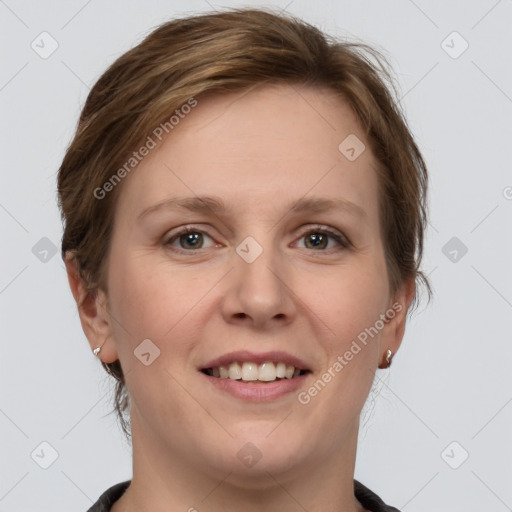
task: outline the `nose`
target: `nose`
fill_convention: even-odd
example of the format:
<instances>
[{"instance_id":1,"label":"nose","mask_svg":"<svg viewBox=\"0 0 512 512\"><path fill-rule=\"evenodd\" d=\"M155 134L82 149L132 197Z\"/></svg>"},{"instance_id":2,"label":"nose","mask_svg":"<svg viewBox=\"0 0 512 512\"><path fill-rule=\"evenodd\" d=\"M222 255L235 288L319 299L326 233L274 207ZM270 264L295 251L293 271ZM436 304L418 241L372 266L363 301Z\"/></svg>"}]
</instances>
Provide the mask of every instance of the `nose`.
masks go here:
<instances>
[{"instance_id":1,"label":"nose","mask_svg":"<svg viewBox=\"0 0 512 512\"><path fill-rule=\"evenodd\" d=\"M271 328L276 325L282 326L291 323L296 314L296 296L293 291L293 280L291 270L285 259L279 256L276 250L262 244L263 250L256 259L245 258L237 252L233 252L233 267L226 277L226 285L224 298L222 304L222 313L227 323L239 323L260 329Z\"/></svg>"}]
</instances>

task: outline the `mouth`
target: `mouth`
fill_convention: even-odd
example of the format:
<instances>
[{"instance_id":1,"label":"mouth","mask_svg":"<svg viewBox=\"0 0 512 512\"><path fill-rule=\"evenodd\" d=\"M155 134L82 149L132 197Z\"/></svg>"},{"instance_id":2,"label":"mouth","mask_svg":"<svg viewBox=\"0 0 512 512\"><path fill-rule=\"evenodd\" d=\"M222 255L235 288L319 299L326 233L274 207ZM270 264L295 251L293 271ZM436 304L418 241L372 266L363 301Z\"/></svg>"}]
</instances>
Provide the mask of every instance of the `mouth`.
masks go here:
<instances>
[{"instance_id":1,"label":"mouth","mask_svg":"<svg viewBox=\"0 0 512 512\"><path fill-rule=\"evenodd\" d=\"M313 371L304 361L284 351L273 351L260 354L248 351L236 351L211 360L198 369L212 388L224 395L226 393L238 399L251 402L266 402L283 398L295 392L305 385L305 381Z\"/></svg>"},{"instance_id":2,"label":"mouth","mask_svg":"<svg viewBox=\"0 0 512 512\"><path fill-rule=\"evenodd\" d=\"M243 362L235 361L229 364L216 366L202 369L201 372L208 376L220 379L227 379L251 383L266 383L289 379L294 379L310 373L310 370L299 368L281 361L267 361L261 364L255 362L245 361Z\"/></svg>"}]
</instances>

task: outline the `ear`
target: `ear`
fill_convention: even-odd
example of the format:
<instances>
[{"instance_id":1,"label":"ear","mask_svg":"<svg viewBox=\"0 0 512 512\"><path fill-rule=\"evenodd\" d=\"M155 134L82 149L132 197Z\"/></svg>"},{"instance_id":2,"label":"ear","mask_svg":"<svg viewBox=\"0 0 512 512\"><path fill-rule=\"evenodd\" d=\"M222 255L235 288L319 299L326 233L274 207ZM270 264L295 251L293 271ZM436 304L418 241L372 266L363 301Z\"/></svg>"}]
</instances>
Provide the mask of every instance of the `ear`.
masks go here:
<instances>
[{"instance_id":1,"label":"ear","mask_svg":"<svg viewBox=\"0 0 512 512\"><path fill-rule=\"evenodd\" d=\"M392 351L393 356L396 354L400 346L404 335L406 322L407 312L414 297L415 289L415 279L411 277L404 281L392 299L388 307L387 314L388 318L385 322L385 326L381 333L380 341L379 368L387 368L386 353L388 349Z\"/></svg>"},{"instance_id":2,"label":"ear","mask_svg":"<svg viewBox=\"0 0 512 512\"><path fill-rule=\"evenodd\" d=\"M65 263L68 280L72 293L77 305L82 328L89 342L91 351L98 347L102 347L97 357L104 363L110 363L117 360L118 356L114 341L112 338L111 322L107 304L107 298L105 294L102 290L96 290L95 293L87 293L83 279L80 277L76 259L72 253L68 251L65 258Z\"/></svg>"}]
</instances>

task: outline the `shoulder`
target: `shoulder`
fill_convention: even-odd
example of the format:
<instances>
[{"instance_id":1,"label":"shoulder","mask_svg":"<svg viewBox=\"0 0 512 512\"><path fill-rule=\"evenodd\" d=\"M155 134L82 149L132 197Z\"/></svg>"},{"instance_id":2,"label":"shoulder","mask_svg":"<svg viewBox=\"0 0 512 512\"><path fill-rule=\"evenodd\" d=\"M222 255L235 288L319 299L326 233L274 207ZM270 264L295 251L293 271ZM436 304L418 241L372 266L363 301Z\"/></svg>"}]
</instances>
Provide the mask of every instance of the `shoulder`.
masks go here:
<instances>
[{"instance_id":1,"label":"shoulder","mask_svg":"<svg viewBox=\"0 0 512 512\"><path fill-rule=\"evenodd\" d=\"M132 480L128 480L123 482L116 484L107 489L98 499L87 512L109 512L114 502L118 500L126 490L130 484Z\"/></svg>"},{"instance_id":2,"label":"shoulder","mask_svg":"<svg viewBox=\"0 0 512 512\"><path fill-rule=\"evenodd\" d=\"M387 505L381 498L368 488L358 481L354 479L354 492L357 499L363 506L366 509L372 512L400 512L397 508Z\"/></svg>"}]
</instances>

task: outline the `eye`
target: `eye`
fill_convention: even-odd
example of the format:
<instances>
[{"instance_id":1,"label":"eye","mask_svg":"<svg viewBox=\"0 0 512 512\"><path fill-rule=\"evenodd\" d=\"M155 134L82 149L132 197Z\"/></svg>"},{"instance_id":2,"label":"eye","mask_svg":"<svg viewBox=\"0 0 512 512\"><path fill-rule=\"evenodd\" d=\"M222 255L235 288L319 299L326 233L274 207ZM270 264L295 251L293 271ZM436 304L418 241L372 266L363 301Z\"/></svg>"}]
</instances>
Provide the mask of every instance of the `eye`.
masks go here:
<instances>
[{"instance_id":1,"label":"eye","mask_svg":"<svg viewBox=\"0 0 512 512\"><path fill-rule=\"evenodd\" d=\"M306 240L305 247L298 247L303 248L310 249L316 252L331 252L339 250L342 248L347 249L351 246L350 241L341 233L335 230L319 225L308 229L301 234L299 240ZM164 242L164 246L168 247L173 251L184 254L205 249L204 244L205 238L213 240L205 231L189 226L178 230ZM218 247L222 244L214 243L212 247ZM333 243L329 248L329 242Z\"/></svg>"},{"instance_id":2,"label":"eye","mask_svg":"<svg viewBox=\"0 0 512 512\"><path fill-rule=\"evenodd\" d=\"M305 240L307 244L305 248L323 252L324 249L332 249L333 247L327 247L329 244L329 239L334 240L335 244L344 248L350 248L350 243L344 235L337 231L321 226L315 226L302 233L302 234L299 240ZM333 250L337 250L335 246ZM325 252L331 252L330 250Z\"/></svg>"},{"instance_id":3,"label":"eye","mask_svg":"<svg viewBox=\"0 0 512 512\"><path fill-rule=\"evenodd\" d=\"M171 246L175 251L183 253L203 249L204 237L213 239L203 231L190 227L186 228L182 229L169 238L164 243L165 246ZM175 246L175 242L179 244L179 246Z\"/></svg>"}]
</instances>

